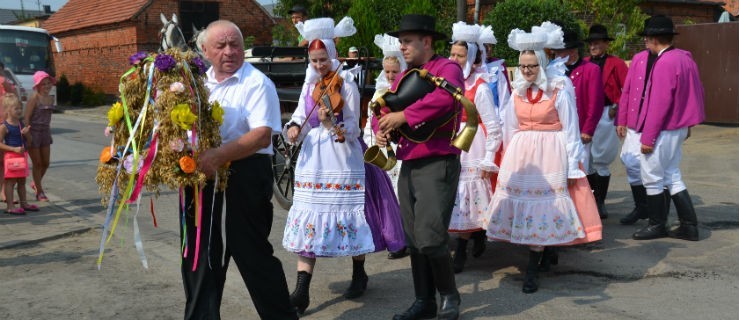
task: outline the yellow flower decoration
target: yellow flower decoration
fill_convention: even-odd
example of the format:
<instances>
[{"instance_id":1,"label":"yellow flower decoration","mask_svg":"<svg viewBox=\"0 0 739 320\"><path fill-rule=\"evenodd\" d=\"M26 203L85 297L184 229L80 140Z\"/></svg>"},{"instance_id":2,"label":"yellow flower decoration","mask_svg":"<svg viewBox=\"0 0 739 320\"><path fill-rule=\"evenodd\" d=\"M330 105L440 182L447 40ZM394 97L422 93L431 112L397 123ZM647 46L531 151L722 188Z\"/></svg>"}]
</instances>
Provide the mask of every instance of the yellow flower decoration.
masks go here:
<instances>
[{"instance_id":1,"label":"yellow flower decoration","mask_svg":"<svg viewBox=\"0 0 739 320\"><path fill-rule=\"evenodd\" d=\"M112 106L108 112L107 116L109 121L108 126L110 127L114 126L121 120L124 115L123 105L119 102L115 102Z\"/></svg>"},{"instance_id":2,"label":"yellow flower decoration","mask_svg":"<svg viewBox=\"0 0 739 320\"><path fill-rule=\"evenodd\" d=\"M188 104L177 104L173 109L170 114L171 120L183 130L189 130L194 122L197 120L197 116L192 112Z\"/></svg>"},{"instance_id":3,"label":"yellow flower decoration","mask_svg":"<svg viewBox=\"0 0 739 320\"><path fill-rule=\"evenodd\" d=\"M216 120L220 126L223 122L223 117L225 112L221 106L220 105L218 101L214 101L212 104L211 110L211 114L214 120Z\"/></svg>"}]
</instances>

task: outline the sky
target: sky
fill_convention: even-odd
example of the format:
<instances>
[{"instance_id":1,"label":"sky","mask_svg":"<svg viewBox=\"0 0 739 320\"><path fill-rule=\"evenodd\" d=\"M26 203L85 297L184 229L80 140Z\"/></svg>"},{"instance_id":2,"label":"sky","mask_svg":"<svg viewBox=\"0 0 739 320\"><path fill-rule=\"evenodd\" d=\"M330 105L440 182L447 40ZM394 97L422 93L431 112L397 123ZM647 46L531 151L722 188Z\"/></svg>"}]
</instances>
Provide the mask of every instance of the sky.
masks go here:
<instances>
[{"instance_id":1,"label":"sky","mask_svg":"<svg viewBox=\"0 0 739 320\"><path fill-rule=\"evenodd\" d=\"M25 9L32 10L39 10L39 3L42 9L44 5L50 5L52 11L56 11L60 9L68 0L1 0L0 8L5 9L20 9L22 5ZM278 0L256 0L262 4L267 4L276 3Z\"/></svg>"}]
</instances>

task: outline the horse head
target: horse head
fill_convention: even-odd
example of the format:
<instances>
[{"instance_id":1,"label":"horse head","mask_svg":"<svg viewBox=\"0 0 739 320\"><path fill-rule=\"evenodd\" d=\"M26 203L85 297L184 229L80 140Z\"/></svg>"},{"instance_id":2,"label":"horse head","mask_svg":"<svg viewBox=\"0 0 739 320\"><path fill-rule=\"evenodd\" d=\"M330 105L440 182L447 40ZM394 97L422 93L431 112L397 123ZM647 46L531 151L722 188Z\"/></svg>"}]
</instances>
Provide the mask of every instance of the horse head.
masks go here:
<instances>
[{"instance_id":1,"label":"horse head","mask_svg":"<svg viewBox=\"0 0 739 320\"><path fill-rule=\"evenodd\" d=\"M164 51L170 48L178 48L183 51L188 49L185 38L178 24L178 20L176 14L172 14L172 20L167 20L165 16L160 12L160 18L163 24L163 26L159 33L159 37L161 40L160 51Z\"/></svg>"}]
</instances>

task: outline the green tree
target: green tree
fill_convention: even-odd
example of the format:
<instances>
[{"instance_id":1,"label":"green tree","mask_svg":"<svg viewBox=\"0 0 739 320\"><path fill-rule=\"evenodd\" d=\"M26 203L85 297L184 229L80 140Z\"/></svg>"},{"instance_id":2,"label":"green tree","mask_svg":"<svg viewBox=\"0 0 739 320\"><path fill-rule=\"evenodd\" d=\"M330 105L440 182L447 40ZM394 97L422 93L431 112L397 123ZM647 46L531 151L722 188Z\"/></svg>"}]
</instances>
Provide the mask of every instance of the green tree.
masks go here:
<instances>
[{"instance_id":1,"label":"green tree","mask_svg":"<svg viewBox=\"0 0 739 320\"><path fill-rule=\"evenodd\" d=\"M556 20L564 24L563 29L575 30L582 36L583 32L579 25L579 23L568 7L558 0L506 0L497 4L493 10L487 14L482 23L488 25L492 25L498 42L493 51L494 56L505 59L509 66L518 65L518 52L507 46L507 37L511 30L517 28L529 32L532 26L539 25L543 22Z\"/></svg>"},{"instance_id":2,"label":"green tree","mask_svg":"<svg viewBox=\"0 0 739 320\"><path fill-rule=\"evenodd\" d=\"M593 24L598 23L605 25L609 31L609 35L616 40L611 42L609 49L609 53L620 56L622 58L629 59L631 53L626 45L640 43L640 36L637 34L642 31L644 20L649 17L642 12L638 5L642 0L567 0L567 6L573 11L575 15L585 20L590 20ZM584 28L590 27L583 23Z\"/></svg>"},{"instance_id":3,"label":"green tree","mask_svg":"<svg viewBox=\"0 0 739 320\"><path fill-rule=\"evenodd\" d=\"M406 1L388 0L355 0L346 15L353 18L358 29L357 34L341 41L339 45L339 52L345 52L350 46L367 47L371 55L379 57L382 51L373 43L375 35L397 30L402 15L409 14L427 14L436 17L436 30L451 35L451 26L455 19L455 0L410 0ZM448 53L448 44L438 40L436 44L437 53L444 55Z\"/></svg>"}]
</instances>

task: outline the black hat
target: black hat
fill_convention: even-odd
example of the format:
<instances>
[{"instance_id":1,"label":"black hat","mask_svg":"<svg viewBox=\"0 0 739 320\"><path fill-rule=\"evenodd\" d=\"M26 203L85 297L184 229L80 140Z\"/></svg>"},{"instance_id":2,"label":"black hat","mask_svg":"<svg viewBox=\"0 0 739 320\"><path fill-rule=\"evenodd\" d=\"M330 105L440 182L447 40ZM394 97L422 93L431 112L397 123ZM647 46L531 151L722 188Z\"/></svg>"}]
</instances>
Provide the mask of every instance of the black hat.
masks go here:
<instances>
[{"instance_id":1,"label":"black hat","mask_svg":"<svg viewBox=\"0 0 739 320\"><path fill-rule=\"evenodd\" d=\"M591 26L589 30L589 34L585 41L588 42L595 40L602 40L611 41L615 40L609 36L607 28L603 25L599 24L595 24Z\"/></svg>"},{"instance_id":2,"label":"black hat","mask_svg":"<svg viewBox=\"0 0 739 320\"><path fill-rule=\"evenodd\" d=\"M580 48L585 44L581 41L579 39L578 33L575 31L569 30L565 30L564 33L563 40L565 45L564 49Z\"/></svg>"},{"instance_id":3,"label":"black hat","mask_svg":"<svg viewBox=\"0 0 739 320\"><path fill-rule=\"evenodd\" d=\"M389 35L396 37L402 32L410 32L427 34L433 36L434 40L442 40L447 39L447 35L436 31L435 28L435 18L431 16L415 14L410 14L402 16L402 17L397 31L388 32Z\"/></svg>"},{"instance_id":4,"label":"black hat","mask_svg":"<svg viewBox=\"0 0 739 320\"><path fill-rule=\"evenodd\" d=\"M670 35L677 35L672 19L666 16L662 15L655 15L645 21L644 30L638 35L643 36Z\"/></svg>"},{"instance_id":5,"label":"black hat","mask_svg":"<svg viewBox=\"0 0 739 320\"><path fill-rule=\"evenodd\" d=\"M302 13L302 14L307 16L307 12L306 8L302 5L296 4L298 5L294 5L291 10L288 11L288 14L292 15L294 13Z\"/></svg>"}]
</instances>

